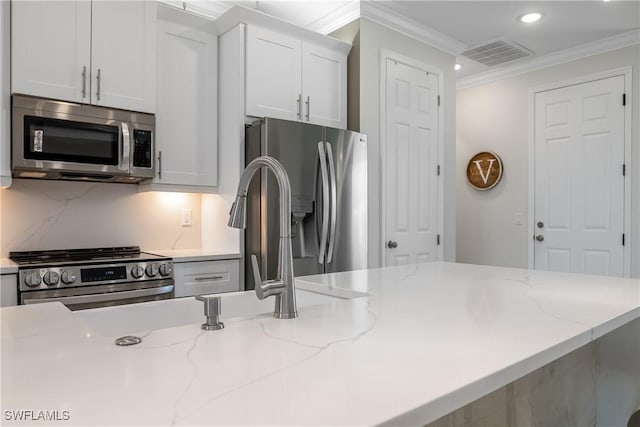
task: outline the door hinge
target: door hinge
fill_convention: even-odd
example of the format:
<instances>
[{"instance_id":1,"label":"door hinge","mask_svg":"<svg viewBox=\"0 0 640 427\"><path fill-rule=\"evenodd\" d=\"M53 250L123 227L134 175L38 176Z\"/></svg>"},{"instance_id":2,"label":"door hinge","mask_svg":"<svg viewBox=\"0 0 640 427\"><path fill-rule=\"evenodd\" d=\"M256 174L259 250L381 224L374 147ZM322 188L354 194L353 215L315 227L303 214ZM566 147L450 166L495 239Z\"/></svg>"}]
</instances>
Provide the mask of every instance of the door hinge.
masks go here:
<instances>
[{"instance_id":1,"label":"door hinge","mask_svg":"<svg viewBox=\"0 0 640 427\"><path fill-rule=\"evenodd\" d=\"M623 232L622 237L622 246L625 246L625 235Z\"/></svg>"},{"instance_id":2,"label":"door hinge","mask_svg":"<svg viewBox=\"0 0 640 427\"><path fill-rule=\"evenodd\" d=\"M437 102L438 108L441 104L441 99L439 94L437 97Z\"/></svg>"},{"instance_id":3,"label":"door hinge","mask_svg":"<svg viewBox=\"0 0 640 427\"><path fill-rule=\"evenodd\" d=\"M622 96L622 105L625 106L626 106L626 93L623 93Z\"/></svg>"},{"instance_id":4,"label":"door hinge","mask_svg":"<svg viewBox=\"0 0 640 427\"><path fill-rule=\"evenodd\" d=\"M437 176L440 176L441 170L441 169L440 165L437 165Z\"/></svg>"},{"instance_id":5,"label":"door hinge","mask_svg":"<svg viewBox=\"0 0 640 427\"><path fill-rule=\"evenodd\" d=\"M622 168L622 175L625 176L626 176L626 164L623 163Z\"/></svg>"},{"instance_id":6,"label":"door hinge","mask_svg":"<svg viewBox=\"0 0 640 427\"><path fill-rule=\"evenodd\" d=\"M440 234L437 234L437 246L441 245L440 244Z\"/></svg>"}]
</instances>

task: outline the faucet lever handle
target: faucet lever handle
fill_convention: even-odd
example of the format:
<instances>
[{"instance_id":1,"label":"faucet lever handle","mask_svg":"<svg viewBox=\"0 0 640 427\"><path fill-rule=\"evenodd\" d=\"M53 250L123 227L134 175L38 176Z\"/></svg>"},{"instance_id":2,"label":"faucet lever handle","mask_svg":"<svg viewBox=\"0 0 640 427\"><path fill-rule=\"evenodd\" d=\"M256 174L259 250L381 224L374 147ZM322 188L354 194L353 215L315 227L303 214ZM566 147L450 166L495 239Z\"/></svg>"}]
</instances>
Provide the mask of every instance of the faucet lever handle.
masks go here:
<instances>
[{"instance_id":1,"label":"faucet lever handle","mask_svg":"<svg viewBox=\"0 0 640 427\"><path fill-rule=\"evenodd\" d=\"M257 297L261 300L273 295L278 295L282 293L285 289L285 285L283 281L279 280L272 280L262 281L258 265L256 256L252 253L251 259L253 274L255 285L255 290Z\"/></svg>"}]
</instances>

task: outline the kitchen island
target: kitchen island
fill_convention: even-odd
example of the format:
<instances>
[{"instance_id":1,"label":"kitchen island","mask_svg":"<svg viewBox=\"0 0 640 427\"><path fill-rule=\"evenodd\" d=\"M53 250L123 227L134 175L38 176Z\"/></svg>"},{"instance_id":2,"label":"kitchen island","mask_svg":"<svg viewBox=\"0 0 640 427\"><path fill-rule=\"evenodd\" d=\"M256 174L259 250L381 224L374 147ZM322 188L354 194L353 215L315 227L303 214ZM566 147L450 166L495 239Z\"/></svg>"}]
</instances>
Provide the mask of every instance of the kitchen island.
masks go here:
<instances>
[{"instance_id":1,"label":"kitchen island","mask_svg":"<svg viewBox=\"0 0 640 427\"><path fill-rule=\"evenodd\" d=\"M222 302L223 331L204 332L192 321L161 329L138 330L132 323L131 333L142 337L142 343L129 347L117 347L109 333L101 333L81 316L56 303L2 309L2 395L3 425L25 425L6 411L57 411L68 418L59 425L309 425L369 425L384 424L425 425L593 341L640 317L640 280L588 276L444 263L433 263L299 278L296 283L299 290L332 296L299 308L299 319L278 321L266 313L247 313L237 317L225 317L225 298ZM176 300L144 304L163 304L169 317Z\"/></svg>"}]
</instances>

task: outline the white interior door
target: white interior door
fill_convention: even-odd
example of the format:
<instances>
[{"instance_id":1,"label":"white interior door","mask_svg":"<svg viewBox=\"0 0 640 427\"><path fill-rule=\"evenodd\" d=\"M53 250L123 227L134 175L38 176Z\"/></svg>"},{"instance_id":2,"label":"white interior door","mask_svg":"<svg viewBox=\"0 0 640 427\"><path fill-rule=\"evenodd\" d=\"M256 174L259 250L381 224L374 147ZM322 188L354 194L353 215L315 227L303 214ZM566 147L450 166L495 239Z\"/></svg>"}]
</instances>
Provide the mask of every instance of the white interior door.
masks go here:
<instances>
[{"instance_id":1,"label":"white interior door","mask_svg":"<svg viewBox=\"0 0 640 427\"><path fill-rule=\"evenodd\" d=\"M385 266L434 261L438 258L438 154L438 77L423 70L388 59L386 63L385 138L383 157L385 184Z\"/></svg>"},{"instance_id":2,"label":"white interior door","mask_svg":"<svg viewBox=\"0 0 640 427\"><path fill-rule=\"evenodd\" d=\"M536 269L580 273L622 276L624 264L622 235L624 220L624 108L622 104L622 95L624 91L624 76L618 76L535 94L535 165L534 222L535 235L534 264Z\"/></svg>"}]
</instances>

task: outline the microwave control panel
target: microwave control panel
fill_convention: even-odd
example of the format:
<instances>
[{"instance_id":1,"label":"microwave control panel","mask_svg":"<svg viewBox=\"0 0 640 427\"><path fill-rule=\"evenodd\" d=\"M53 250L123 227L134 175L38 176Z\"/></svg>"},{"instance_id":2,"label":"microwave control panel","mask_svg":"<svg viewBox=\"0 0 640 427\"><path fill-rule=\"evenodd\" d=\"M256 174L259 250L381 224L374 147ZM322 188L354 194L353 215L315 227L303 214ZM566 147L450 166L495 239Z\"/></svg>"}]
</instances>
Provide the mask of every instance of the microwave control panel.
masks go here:
<instances>
[{"instance_id":1,"label":"microwave control panel","mask_svg":"<svg viewBox=\"0 0 640 427\"><path fill-rule=\"evenodd\" d=\"M148 130L133 129L133 167L151 168L152 160L152 132Z\"/></svg>"}]
</instances>

